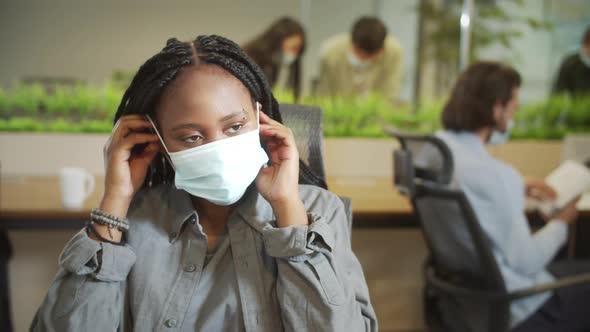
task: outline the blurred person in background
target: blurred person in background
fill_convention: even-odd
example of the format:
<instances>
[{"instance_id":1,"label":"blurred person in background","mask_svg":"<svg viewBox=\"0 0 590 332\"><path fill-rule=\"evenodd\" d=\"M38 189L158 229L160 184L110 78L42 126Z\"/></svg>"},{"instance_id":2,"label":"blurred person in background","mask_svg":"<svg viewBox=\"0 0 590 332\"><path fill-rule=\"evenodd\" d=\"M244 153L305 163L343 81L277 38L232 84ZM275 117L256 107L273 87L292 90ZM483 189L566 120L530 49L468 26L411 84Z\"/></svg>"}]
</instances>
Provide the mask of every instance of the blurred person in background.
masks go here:
<instances>
[{"instance_id":1,"label":"blurred person in background","mask_svg":"<svg viewBox=\"0 0 590 332\"><path fill-rule=\"evenodd\" d=\"M553 87L553 94L567 93L571 95L590 95L590 26L588 26L583 36L580 50L566 57L561 64L558 73L557 78Z\"/></svg>"},{"instance_id":2,"label":"blurred person in background","mask_svg":"<svg viewBox=\"0 0 590 332\"><path fill-rule=\"evenodd\" d=\"M305 33L303 28L300 23L293 19L288 17L283 17L274 22L265 32L243 45L244 50L262 69L273 90L289 91L292 92L297 100L301 94L302 56L305 50Z\"/></svg>"},{"instance_id":3,"label":"blurred person in background","mask_svg":"<svg viewBox=\"0 0 590 332\"><path fill-rule=\"evenodd\" d=\"M442 123L444 130L436 134L450 147L454 162L454 180L466 195L489 242L508 291L529 287L553 281L557 278L590 271L590 261L563 261L551 263L555 256L567 241L568 228L578 217L576 199L551 218L545 217L546 224L536 232L532 232L525 213L526 196L542 200L552 200L556 198L556 192L542 180L524 180L513 166L495 158L486 150L486 145L497 145L505 143L509 137L517 110L521 76L514 68L495 62L479 62L471 65L458 78L442 113ZM582 285L544 293L511 302L511 326L515 332L526 331L545 332L590 331L590 319L588 304L590 297L590 285Z\"/></svg>"},{"instance_id":4,"label":"blurred person in background","mask_svg":"<svg viewBox=\"0 0 590 332\"><path fill-rule=\"evenodd\" d=\"M392 102L397 102L403 70L402 65L402 50L399 44L393 37L389 35L383 22L376 17L363 17L355 22L350 33L335 36L324 42L320 52L320 69L318 81L317 94L327 96L365 96L371 93L377 93L382 95Z\"/></svg>"}]
</instances>

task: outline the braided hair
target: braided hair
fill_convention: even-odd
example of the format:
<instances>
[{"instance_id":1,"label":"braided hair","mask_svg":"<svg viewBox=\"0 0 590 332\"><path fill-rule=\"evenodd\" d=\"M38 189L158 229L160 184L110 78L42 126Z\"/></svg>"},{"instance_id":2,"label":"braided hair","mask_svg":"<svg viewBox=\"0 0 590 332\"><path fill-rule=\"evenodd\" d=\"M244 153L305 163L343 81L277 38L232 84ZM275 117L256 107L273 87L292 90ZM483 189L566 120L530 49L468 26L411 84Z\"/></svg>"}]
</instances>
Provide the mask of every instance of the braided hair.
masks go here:
<instances>
[{"instance_id":1,"label":"braided hair","mask_svg":"<svg viewBox=\"0 0 590 332\"><path fill-rule=\"evenodd\" d=\"M237 44L223 37L215 35L201 35L191 42L182 42L174 38L168 40L165 47L158 53L150 58L141 66L124 94L115 116L115 123L122 115L135 114L148 114L155 119L155 109L159 99L167 87L175 78L183 67L205 64L214 65L220 67L241 81L248 90L252 98L262 104L262 111L276 121L283 123L279 109L279 105L272 93L270 86L261 70L243 51ZM173 183L174 173L166 158L160 153L153 161L145 181L142 187L149 187L163 183ZM315 185L323 188L327 188L325 180L315 175L305 163L300 158L299 165L299 183Z\"/></svg>"}]
</instances>

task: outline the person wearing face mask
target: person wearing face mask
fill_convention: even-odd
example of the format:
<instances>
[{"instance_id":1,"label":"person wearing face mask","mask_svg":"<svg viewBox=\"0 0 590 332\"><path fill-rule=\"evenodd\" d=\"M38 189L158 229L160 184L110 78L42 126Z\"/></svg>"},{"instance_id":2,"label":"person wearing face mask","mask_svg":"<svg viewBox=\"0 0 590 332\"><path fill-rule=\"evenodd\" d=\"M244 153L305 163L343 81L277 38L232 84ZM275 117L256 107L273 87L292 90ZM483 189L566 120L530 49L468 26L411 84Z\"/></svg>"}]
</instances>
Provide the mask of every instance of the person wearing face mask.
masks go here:
<instances>
[{"instance_id":1,"label":"person wearing face mask","mask_svg":"<svg viewBox=\"0 0 590 332\"><path fill-rule=\"evenodd\" d=\"M572 95L590 95L590 25L586 30L582 39L582 44L578 52L572 54L565 58L560 66L558 74L552 90L553 94L557 94L566 93Z\"/></svg>"},{"instance_id":2,"label":"person wearing face mask","mask_svg":"<svg viewBox=\"0 0 590 332\"><path fill-rule=\"evenodd\" d=\"M263 33L252 40L244 44L243 49L262 69L268 81L273 89L288 91L293 92L296 100L300 97L302 85L301 79L302 71L302 56L305 50L305 33L303 28L300 23L289 17L282 17L273 23Z\"/></svg>"},{"instance_id":3,"label":"person wearing face mask","mask_svg":"<svg viewBox=\"0 0 590 332\"><path fill-rule=\"evenodd\" d=\"M377 331L377 322L361 267L351 248L347 217L341 199L324 189L326 185L300 160L292 132L282 124L278 105L261 70L234 42L219 36L206 35L189 42L170 39L164 48L141 66L124 95L115 117L116 123L105 147L105 189L99 206L92 211L88 224L69 241L59 258L59 271L31 324L31 331L288 331Z\"/></svg>"},{"instance_id":4,"label":"person wearing face mask","mask_svg":"<svg viewBox=\"0 0 590 332\"><path fill-rule=\"evenodd\" d=\"M524 180L514 167L494 158L486 148L487 144L504 144L508 139L517 107L521 77L514 68L495 62L479 62L471 65L460 75L443 110L441 118L444 130L435 134L447 144L452 153L454 165L453 183L462 189L470 203L484 232L488 238L508 291L524 288L551 281L558 277L590 271L590 261L571 261L551 263L555 255L566 242L569 224L575 221L578 214L575 200L554 216L545 218L547 223L536 232L532 232L525 214L525 200L527 196L543 200L550 200L556 197L555 191L541 180ZM587 303L590 298L590 286L585 285L546 293L516 301L511 304L511 331L587 331L590 327Z\"/></svg>"},{"instance_id":5,"label":"person wearing face mask","mask_svg":"<svg viewBox=\"0 0 590 332\"><path fill-rule=\"evenodd\" d=\"M345 96L362 97L372 93L377 93L385 97L394 104L399 98L399 90L402 77L402 51L398 42L388 34L385 26L382 21L374 17L363 17L356 21L350 34L337 35L323 43L320 53L320 68L316 94L326 96Z\"/></svg>"}]
</instances>

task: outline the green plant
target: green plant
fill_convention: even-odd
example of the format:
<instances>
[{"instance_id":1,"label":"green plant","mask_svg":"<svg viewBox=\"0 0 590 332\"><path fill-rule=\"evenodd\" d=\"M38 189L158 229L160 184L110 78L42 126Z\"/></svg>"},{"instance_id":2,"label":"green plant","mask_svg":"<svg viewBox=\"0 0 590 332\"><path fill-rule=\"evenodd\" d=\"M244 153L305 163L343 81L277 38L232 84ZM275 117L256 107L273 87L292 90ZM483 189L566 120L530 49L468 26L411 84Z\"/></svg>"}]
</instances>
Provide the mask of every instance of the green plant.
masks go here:
<instances>
[{"instance_id":1,"label":"green plant","mask_svg":"<svg viewBox=\"0 0 590 332\"><path fill-rule=\"evenodd\" d=\"M7 115L9 116L14 114L31 116L35 116L40 110L42 103L46 96L45 90L39 85L33 85L17 84L11 92L9 109Z\"/></svg>"},{"instance_id":2,"label":"green plant","mask_svg":"<svg viewBox=\"0 0 590 332\"><path fill-rule=\"evenodd\" d=\"M442 102L432 102L423 104L420 111L415 114L411 111L409 105L399 105L393 106L383 97L377 94L373 94L363 98L337 97L306 97L300 102L304 104L322 107L324 120L323 125L325 137L385 137L384 126L392 126L406 131L427 133L431 133L439 128L440 111L442 107ZM290 102L286 94L277 94L280 103Z\"/></svg>"},{"instance_id":3,"label":"green plant","mask_svg":"<svg viewBox=\"0 0 590 332\"><path fill-rule=\"evenodd\" d=\"M106 83L102 90L102 98L100 99L99 110L97 117L99 119L107 119L110 121L113 119L115 114L122 99L124 89L119 88L114 84Z\"/></svg>"},{"instance_id":4,"label":"green plant","mask_svg":"<svg viewBox=\"0 0 590 332\"><path fill-rule=\"evenodd\" d=\"M71 93L68 91L72 88L60 87L56 87L55 91L51 94L46 97L43 101L44 108L47 116L62 116L71 113L73 107L73 103Z\"/></svg>"},{"instance_id":5,"label":"green plant","mask_svg":"<svg viewBox=\"0 0 590 332\"><path fill-rule=\"evenodd\" d=\"M51 93L45 91L41 86L17 84L10 90L0 90L0 131L38 131L61 132L110 132L112 125L112 119L124 92L111 84L107 84L103 87L97 87L88 85L66 86L56 86Z\"/></svg>"},{"instance_id":6,"label":"green plant","mask_svg":"<svg viewBox=\"0 0 590 332\"><path fill-rule=\"evenodd\" d=\"M0 87L0 119L3 118L8 118L8 117L10 113L11 106L10 97L4 89Z\"/></svg>"},{"instance_id":7,"label":"green plant","mask_svg":"<svg viewBox=\"0 0 590 332\"><path fill-rule=\"evenodd\" d=\"M516 125L512 135L513 138L557 139L560 139L568 133L590 133L590 112L588 112L590 105L590 97L581 97L573 98L567 95L558 95L550 98L544 101L532 103L524 106L516 112L515 119Z\"/></svg>"},{"instance_id":8,"label":"green plant","mask_svg":"<svg viewBox=\"0 0 590 332\"><path fill-rule=\"evenodd\" d=\"M277 100L283 103L291 104L295 103L295 96L293 92L289 90L275 89L273 89L273 94Z\"/></svg>"},{"instance_id":9,"label":"green plant","mask_svg":"<svg viewBox=\"0 0 590 332\"><path fill-rule=\"evenodd\" d=\"M86 85L71 87L57 87L52 95L36 86L16 85L12 90L0 90L0 131L80 132L87 133L109 133L112 128L114 116L124 91L110 82L102 87ZM333 97L304 97L299 103L318 106L324 110L324 135L328 137L385 137L384 126L391 126L410 132L431 134L440 129L440 114L444 103L440 100L422 102L415 114L408 105L392 105L380 95L374 94L363 98ZM523 105L515 115L516 124L511 138L522 139L560 139L568 133L590 133L590 97L571 98L567 96L556 96L547 100ZM294 101L291 93L277 92L275 96L282 103Z\"/></svg>"}]
</instances>

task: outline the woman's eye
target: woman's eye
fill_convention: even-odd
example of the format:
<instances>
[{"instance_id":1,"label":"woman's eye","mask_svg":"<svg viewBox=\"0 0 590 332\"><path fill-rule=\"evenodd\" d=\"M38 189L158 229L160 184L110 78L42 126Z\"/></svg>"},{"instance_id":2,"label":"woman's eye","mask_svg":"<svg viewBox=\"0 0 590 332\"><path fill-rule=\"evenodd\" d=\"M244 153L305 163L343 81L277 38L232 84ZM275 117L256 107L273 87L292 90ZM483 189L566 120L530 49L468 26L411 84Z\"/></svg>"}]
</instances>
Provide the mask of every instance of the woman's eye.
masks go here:
<instances>
[{"instance_id":1,"label":"woman's eye","mask_svg":"<svg viewBox=\"0 0 590 332\"><path fill-rule=\"evenodd\" d=\"M194 143L202 139L203 138L199 135L193 135L183 140L188 143Z\"/></svg>"},{"instance_id":2,"label":"woman's eye","mask_svg":"<svg viewBox=\"0 0 590 332\"><path fill-rule=\"evenodd\" d=\"M228 132L231 134L235 134L240 131L240 129L244 126L242 124L238 124L231 126L228 130Z\"/></svg>"}]
</instances>

